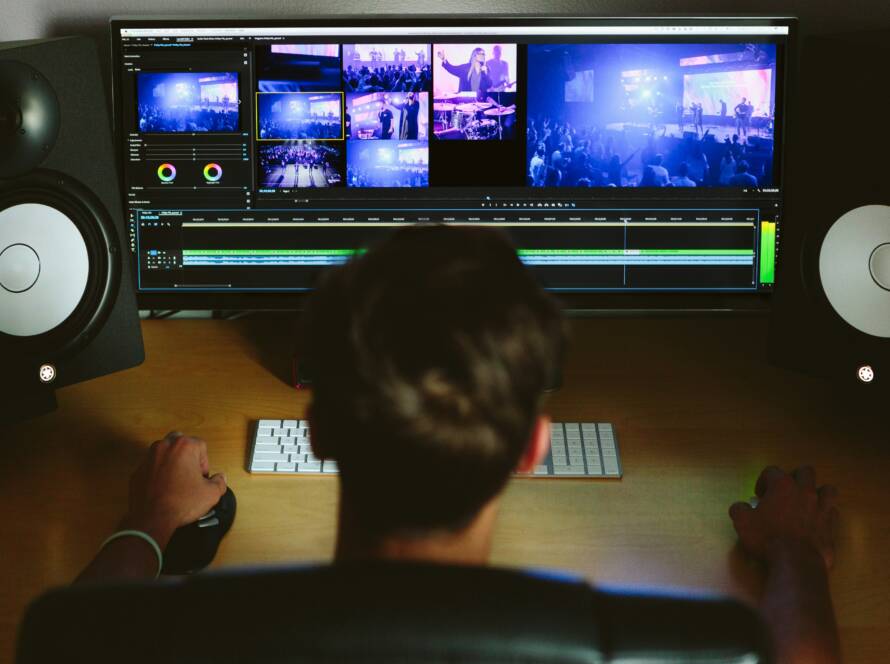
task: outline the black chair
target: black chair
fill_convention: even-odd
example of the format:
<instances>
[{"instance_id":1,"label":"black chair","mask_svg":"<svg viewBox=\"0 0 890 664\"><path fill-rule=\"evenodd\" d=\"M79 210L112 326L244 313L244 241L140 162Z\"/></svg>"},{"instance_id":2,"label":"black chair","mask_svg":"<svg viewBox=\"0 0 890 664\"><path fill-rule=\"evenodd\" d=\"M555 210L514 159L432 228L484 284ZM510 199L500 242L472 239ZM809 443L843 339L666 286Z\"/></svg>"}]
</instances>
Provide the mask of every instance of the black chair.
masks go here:
<instances>
[{"instance_id":1,"label":"black chair","mask_svg":"<svg viewBox=\"0 0 890 664\"><path fill-rule=\"evenodd\" d=\"M207 664L252 663L365 662L395 664L431 664L465 662L477 664L535 663L562 664L615 662L738 663L773 662L769 637L755 612L732 600L602 592L577 579L540 573L491 568L384 563L351 563L330 566L221 572L147 584L87 585L53 590L35 601L26 613L19 636L17 663L22 664L68 661L123 664L133 662Z\"/></svg>"}]
</instances>

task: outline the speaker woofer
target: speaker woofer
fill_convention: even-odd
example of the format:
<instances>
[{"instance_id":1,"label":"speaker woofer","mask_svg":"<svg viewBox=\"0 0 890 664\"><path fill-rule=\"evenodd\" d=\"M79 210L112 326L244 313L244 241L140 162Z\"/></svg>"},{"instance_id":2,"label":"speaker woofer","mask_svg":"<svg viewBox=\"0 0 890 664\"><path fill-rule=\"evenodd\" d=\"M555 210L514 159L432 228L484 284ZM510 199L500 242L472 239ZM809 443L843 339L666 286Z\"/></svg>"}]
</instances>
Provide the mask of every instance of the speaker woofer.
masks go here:
<instances>
[{"instance_id":1,"label":"speaker woofer","mask_svg":"<svg viewBox=\"0 0 890 664\"><path fill-rule=\"evenodd\" d=\"M833 309L845 322L863 333L884 338L890 338L890 269L887 264L890 260L890 206L878 205L866 205L851 210L837 219L825 235L819 255L819 272L824 292Z\"/></svg>"},{"instance_id":2,"label":"speaker woofer","mask_svg":"<svg viewBox=\"0 0 890 664\"><path fill-rule=\"evenodd\" d=\"M54 357L63 357L75 352L91 339L107 318L120 282L121 260L118 249L119 240L107 211L91 192L70 177L42 170L10 182L0 183L0 282L0 345L32 356L48 352Z\"/></svg>"},{"instance_id":3,"label":"speaker woofer","mask_svg":"<svg viewBox=\"0 0 890 664\"><path fill-rule=\"evenodd\" d=\"M0 61L0 178L14 177L31 171L42 163L54 146L59 133L61 113L56 93L47 81L36 69L18 61Z\"/></svg>"}]
</instances>

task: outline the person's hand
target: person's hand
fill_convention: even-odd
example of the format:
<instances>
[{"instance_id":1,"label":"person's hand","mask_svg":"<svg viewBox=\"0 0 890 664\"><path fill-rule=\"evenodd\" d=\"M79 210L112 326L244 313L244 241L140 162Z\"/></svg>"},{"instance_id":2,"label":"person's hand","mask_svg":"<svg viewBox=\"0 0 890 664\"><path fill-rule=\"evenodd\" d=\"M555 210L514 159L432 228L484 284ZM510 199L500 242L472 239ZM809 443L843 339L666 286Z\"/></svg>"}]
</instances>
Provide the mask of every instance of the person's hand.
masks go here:
<instances>
[{"instance_id":1,"label":"person's hand","mask_svg":"<svg viewBox=\"0 0 890 664\"><path fill-rule=\"evenodd\" d=\"M445 54L443 50L439 50L438 52L437 50L437 58L438 56L440 60L444 61L445 59Z\"/></svg>"},{"instance_id":2,"label":"person's hand","mask_svg":"<svg viewBox=\"0 0 890 664\"><path fill-rule=\"evenodd\" d=\"M745 502L737 502L730 507L729 513L742 545L748 552L769 563L776 557L803 547L812 549L820 554L828 570L833 566L835 551L834 542L839 513L836 505L837 489L828 484L817 488L814 470L809 466L800 467L789 474L774 466L763 469L754 489L759 500L756 508Z\"/></svg>"},{"instance_id":3,"label":"person's hand","mask_svg":"<svg viewBox=\"0 0 890 664\"><path fill-rule=\"evenodd\" d=\"M197 520L211 509L226 491L226 480L222 474L209 475L209 463L205 441L176 432L171 432L163 439L152 443L147 457L133 475L130 482L129 512L124 521L124 527L147 531L163 549L176 529Z\"/></svg>"}]
</instances>

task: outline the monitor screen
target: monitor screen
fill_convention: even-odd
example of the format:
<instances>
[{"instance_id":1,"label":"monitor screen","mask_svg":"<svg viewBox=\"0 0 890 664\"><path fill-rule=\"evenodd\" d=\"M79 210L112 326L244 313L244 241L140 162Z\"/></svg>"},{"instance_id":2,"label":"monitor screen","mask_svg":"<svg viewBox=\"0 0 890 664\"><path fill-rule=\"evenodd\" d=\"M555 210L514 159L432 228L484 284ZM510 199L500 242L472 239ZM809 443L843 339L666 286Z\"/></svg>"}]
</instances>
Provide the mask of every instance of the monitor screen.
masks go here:
<instances>
[{"instance_id":1,"label":"monitor screen","mask_svg":"<svg viewBox=\"0 0 890 664\"><path fill-rule=\"evenodd\" d=\"M169 302L196 307L255 303L310 290L324 268L341 263L397 226L416 223L474 224L501 227L514 241L520 257L545 287L557 292L649 297L667 307L689 293L763 299L773 288L782 207L786 72L793 19L476 19L274 21L113 19L115 128L123 166L122 182L138 291L144 305Z\"/></svg>"}]
</instances>

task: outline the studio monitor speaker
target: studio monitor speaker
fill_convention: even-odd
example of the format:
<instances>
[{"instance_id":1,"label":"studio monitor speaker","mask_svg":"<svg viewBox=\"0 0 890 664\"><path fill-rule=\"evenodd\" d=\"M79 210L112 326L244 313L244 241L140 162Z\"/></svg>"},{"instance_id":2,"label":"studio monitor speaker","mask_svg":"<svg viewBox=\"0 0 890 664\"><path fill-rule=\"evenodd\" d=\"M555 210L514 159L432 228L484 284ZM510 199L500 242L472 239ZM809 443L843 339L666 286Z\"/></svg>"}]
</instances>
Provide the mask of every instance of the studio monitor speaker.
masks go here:
<instances>
[{"instance_id":1,"label":"studio monitor speaker","mask_svg":"<svg viewBox=\"0 0 890 664\"><path fill-rule=\"evenodd\" d=\"M82 37L0 44L0 357L3 365L0 418L19 418L45 410L53 405L52 389L137 365L143 360L143 348L128 257L128 247L112 144L108 107L96 49L92 42Z\"/></svg>"},{"instance_id":2,"label":"studio monitor speaker","mask_svg":"<svg viewBox=\"0 0 890 664\"><path fill-rule=\"evenodd\" d=\"M774 299L770 346L774 363L797 368L876 391L890 390L890 167L890 133L886 121L886 99L875 91L876 75L890 65L890 32L813 37L805 41L797 83L791 93L792 113L789 117L786 177L786 214L779 241L779 268Z\"/></svg>"}]
</instances>

